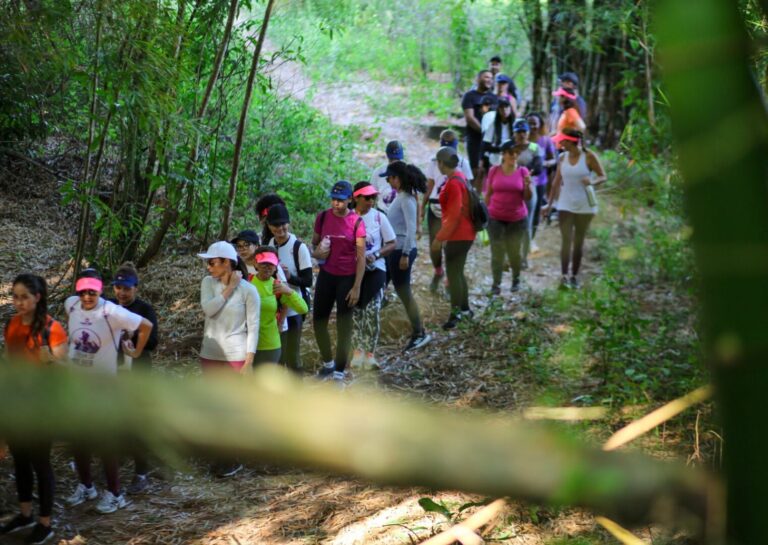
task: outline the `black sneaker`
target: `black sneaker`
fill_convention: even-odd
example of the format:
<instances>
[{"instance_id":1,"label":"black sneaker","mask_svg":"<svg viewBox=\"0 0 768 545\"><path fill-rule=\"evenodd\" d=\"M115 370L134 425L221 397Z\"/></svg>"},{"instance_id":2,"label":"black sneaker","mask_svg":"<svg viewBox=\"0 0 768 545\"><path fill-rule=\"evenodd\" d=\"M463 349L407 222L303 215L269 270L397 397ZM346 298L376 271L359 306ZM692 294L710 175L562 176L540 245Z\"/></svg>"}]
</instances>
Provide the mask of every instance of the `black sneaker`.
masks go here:
<instances>
[{"instance_id":1,"label":"black sneaker","mask_svg":"<svg viewBox=\"0 0 768 545\"><path fill-rule=\"evenodd\" d=\"M317 378L323 380L327 380L331 378L335 370L335 365L333 366L324 366L319 370L317 374Z\"/></svg>"},{"instance_id":2,"label":"black sneaker","mask_svg":"<svg viewBox=\"0 0 768 545\"><path fill-rule=\"evenodd\" d=\"M146 475L136 474L133 479L129 486L126 488L126 492L130 495L137 495L142 493L146 491L149 485L148 477Z\"/></svg>"},{"instance_id":3,"label":"black sneaker","mask_svg":"<svg viewBox=\"0 0 768 545\"><path fill-rule=\"evenodd\" d=\"M580 284L576 276L571 276L569 280L569 284L571 289L578 289L580 288Z\"/></svg>"},{"instance_id":4,"label":"black sneaker","mask_svg":"<svg viewBox=\"0 0 768 545\"><path fill-rule=\"evenodd\" d=\"M25 543L35 545L39 545L49 542L54 536L54 532L50 526L44 526L43 524L37 523L30 534L25 539Z\"/></svg>"},{"instance_id":5,"label":"black sneaker","mask_svg":"<svg viewBox=\"0 0 768 545\"><path fill-rule=\"evenodd\" d=\"M10 534L33 526L37 523L32 515L27 517L19 513L1 528L0 529L0 534Z\"/></svg>"},{"instance_id":6,"label":"black sneaker","mask_svg":"<svg viewBox=\"0 0 768 545\"><path fill-rule=\"evenodd\" d=\"M499 286L497 285L493 285L490 290L489 292L489 296L497 296L501 294L501 290Z\"/></svg>"},{"instance_id":7,"label":"black sneaker","mask_svg":"<svg viewBox=\"0 0 768 545\"><path fill-rule=\"evenodd\" d=\"M449 318L448 321L443 324L442 327L445 330L447 330L455 328L460 320L460 316L452 314Z\"/></svg>"},{"instance_id":8,"label":"black sneaker","mask_svg":"<svg viewBox=\"0 0 768 545\"><path fill-rule=\"evenodd\" d=\"M519 278L515 278L517 279L513 279L511 290L512 293L519 292L521 288L521 282Z\"/></svg>"},{"instance_id":9,"label":"black sneaker","mask_svg":"<svg viewBox=\"0 0 768 545\"><path fill-rule=\"evenodd\" d=\"M560 290L567 290L571 289L571 286L569 278L567 276L563 275L560 280L559 287Z\"/></svg>"},{"instance_id":10,"label":"black sneaker","mask_svg":"<svg viewBox=\"0 0 768 545\"><path fill-rule=\"evenodd\" d=\"M432 337L424 332L422 333L412 336L409 342L404 350L407 351L416 349L420 348L425 345L431 341Z\"/></svg>"}]
</instances>

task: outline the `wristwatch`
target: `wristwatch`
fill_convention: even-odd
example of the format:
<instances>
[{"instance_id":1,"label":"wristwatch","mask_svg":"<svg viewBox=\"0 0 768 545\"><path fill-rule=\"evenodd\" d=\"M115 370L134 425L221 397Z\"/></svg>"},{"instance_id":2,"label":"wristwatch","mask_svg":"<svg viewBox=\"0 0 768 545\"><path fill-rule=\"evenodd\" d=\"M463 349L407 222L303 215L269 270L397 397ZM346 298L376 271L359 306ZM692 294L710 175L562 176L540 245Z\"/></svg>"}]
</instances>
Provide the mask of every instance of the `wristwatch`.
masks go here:
<instances>
[{"instance_id":1,"label":"wristwatch","mask_svg":"<svg viewBox=\"0 0 768 545\"><path fill-rule=\"evenodd\" d=\"M379 251L378 251L374 253L373 256L375 259L376 260L380 259L381 257L381 255Z\"/></svg>"}]
</instances>

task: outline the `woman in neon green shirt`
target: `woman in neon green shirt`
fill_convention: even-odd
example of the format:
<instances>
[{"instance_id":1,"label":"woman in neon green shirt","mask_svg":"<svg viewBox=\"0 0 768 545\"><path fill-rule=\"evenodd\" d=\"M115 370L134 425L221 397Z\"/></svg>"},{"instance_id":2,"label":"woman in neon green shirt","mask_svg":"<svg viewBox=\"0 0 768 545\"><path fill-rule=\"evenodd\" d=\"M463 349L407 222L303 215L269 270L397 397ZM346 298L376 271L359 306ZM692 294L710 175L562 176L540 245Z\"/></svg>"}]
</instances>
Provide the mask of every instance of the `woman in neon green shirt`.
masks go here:
<instances>
[{"instance_id":1,"label":"woman in neon green shirt","mask_svg":"<svg viewBox=\"0 0 768 545\"><path fill-rule=\"evenodd\" d=\"M251 282L257 289L261 298L258 345L254 360L254 366L263 363L278 363L280 359L281 349L280 328L282 316L278 316L279 308L283 306L290 308L300 314L308 313L308 308L300 293L294 291L286 284L275 279L279 261L276 249L270 246L262 246L255 251L256 274L252 277Z\"/></svg>"}]
</instances>

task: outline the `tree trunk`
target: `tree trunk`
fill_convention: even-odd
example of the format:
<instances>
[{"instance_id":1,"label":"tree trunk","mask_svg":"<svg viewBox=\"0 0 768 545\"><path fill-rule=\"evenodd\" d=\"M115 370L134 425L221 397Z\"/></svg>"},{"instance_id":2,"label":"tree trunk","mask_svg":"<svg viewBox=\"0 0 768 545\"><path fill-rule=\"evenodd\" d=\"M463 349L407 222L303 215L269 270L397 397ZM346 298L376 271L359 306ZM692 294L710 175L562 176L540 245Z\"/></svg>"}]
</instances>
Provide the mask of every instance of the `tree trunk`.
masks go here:
<instances>
[{"instance_id":1,"label":"tree trunk","mask_svg":"<svg viewBox=\"0 0 768 545\"><path fill-rule=\"evenodd\" d=\"M219 234L219 240L227 240L228 232L235 201L240 160L250 104L255 78L257 72L260 55L269 21L274 0L268 0L256 47L254 52L240 117L234 151L232 169L227 200L225 204L221 230Z\"/></svg>"},{"instance_id":2,"label":"tree trunk","mask_svg":"<svg viewBox=\"0 0 768 545\"><path fill-rule=\"evenodd\" d=\"M768 153L768 115L751 73L750 56L752 49L736 2L729 0L697 0L695 17L691 17L691 3L686 0L665 0L658 3L656 26L680 167L686 181L686 196L700 278L704 348L711 362L725 436L723 466L726 479L728 544L749 545L765 542L768 531L768 471L764 468L768 442L764 400L768 389L768 341L764 320L768 306L768 268L765 261L768 244ZM724 205L731 196L736 198L739 206ZM706 85L702 85L701 74L707 74Z\"/></svg>"}]
</instances>

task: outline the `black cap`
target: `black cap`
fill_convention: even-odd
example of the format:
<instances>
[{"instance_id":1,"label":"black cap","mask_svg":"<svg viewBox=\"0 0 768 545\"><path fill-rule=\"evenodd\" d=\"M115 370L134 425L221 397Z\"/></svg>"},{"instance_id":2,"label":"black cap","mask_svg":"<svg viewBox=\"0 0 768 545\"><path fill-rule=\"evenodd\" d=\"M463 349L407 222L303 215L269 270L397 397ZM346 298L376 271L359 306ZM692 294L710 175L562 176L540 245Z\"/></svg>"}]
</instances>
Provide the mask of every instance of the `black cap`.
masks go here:
<instances>
[{"instance_id":1,"label":"black cap","mask_svg":"<svg viewBox=\"0 0 768 545\"><path fill-rule=\"evenodd\" d=\"M267 213L266 222L271 225L281 225L286 223L290 223L290 219L289 214L287 209L284 205L280 204L274 204L269 208Z\"/></svg>"},{"instance_id":2,"label":"black cap","mask_svg":"<svg viewBox=\"0 0 768 545\"><path fill-rule=\"evenodd\" d=\"M573 72L565 72L560 75L558 79L561 81L568 81L572 82L577 88L579 85L579 77Z\"/></svg>"},{"instance_id":3,"label":"black cap","mask_svg":"<svg viewBox=\"0 0 768 545\"><path fill-rule=\"evenodd\" d=\"M258 245L259 243L259 235L255 231L251 230L244 230L239 232L237 236L231 240L231 244L236 244L240 240L253 244Z\"/></svg>"}]
</instances>

